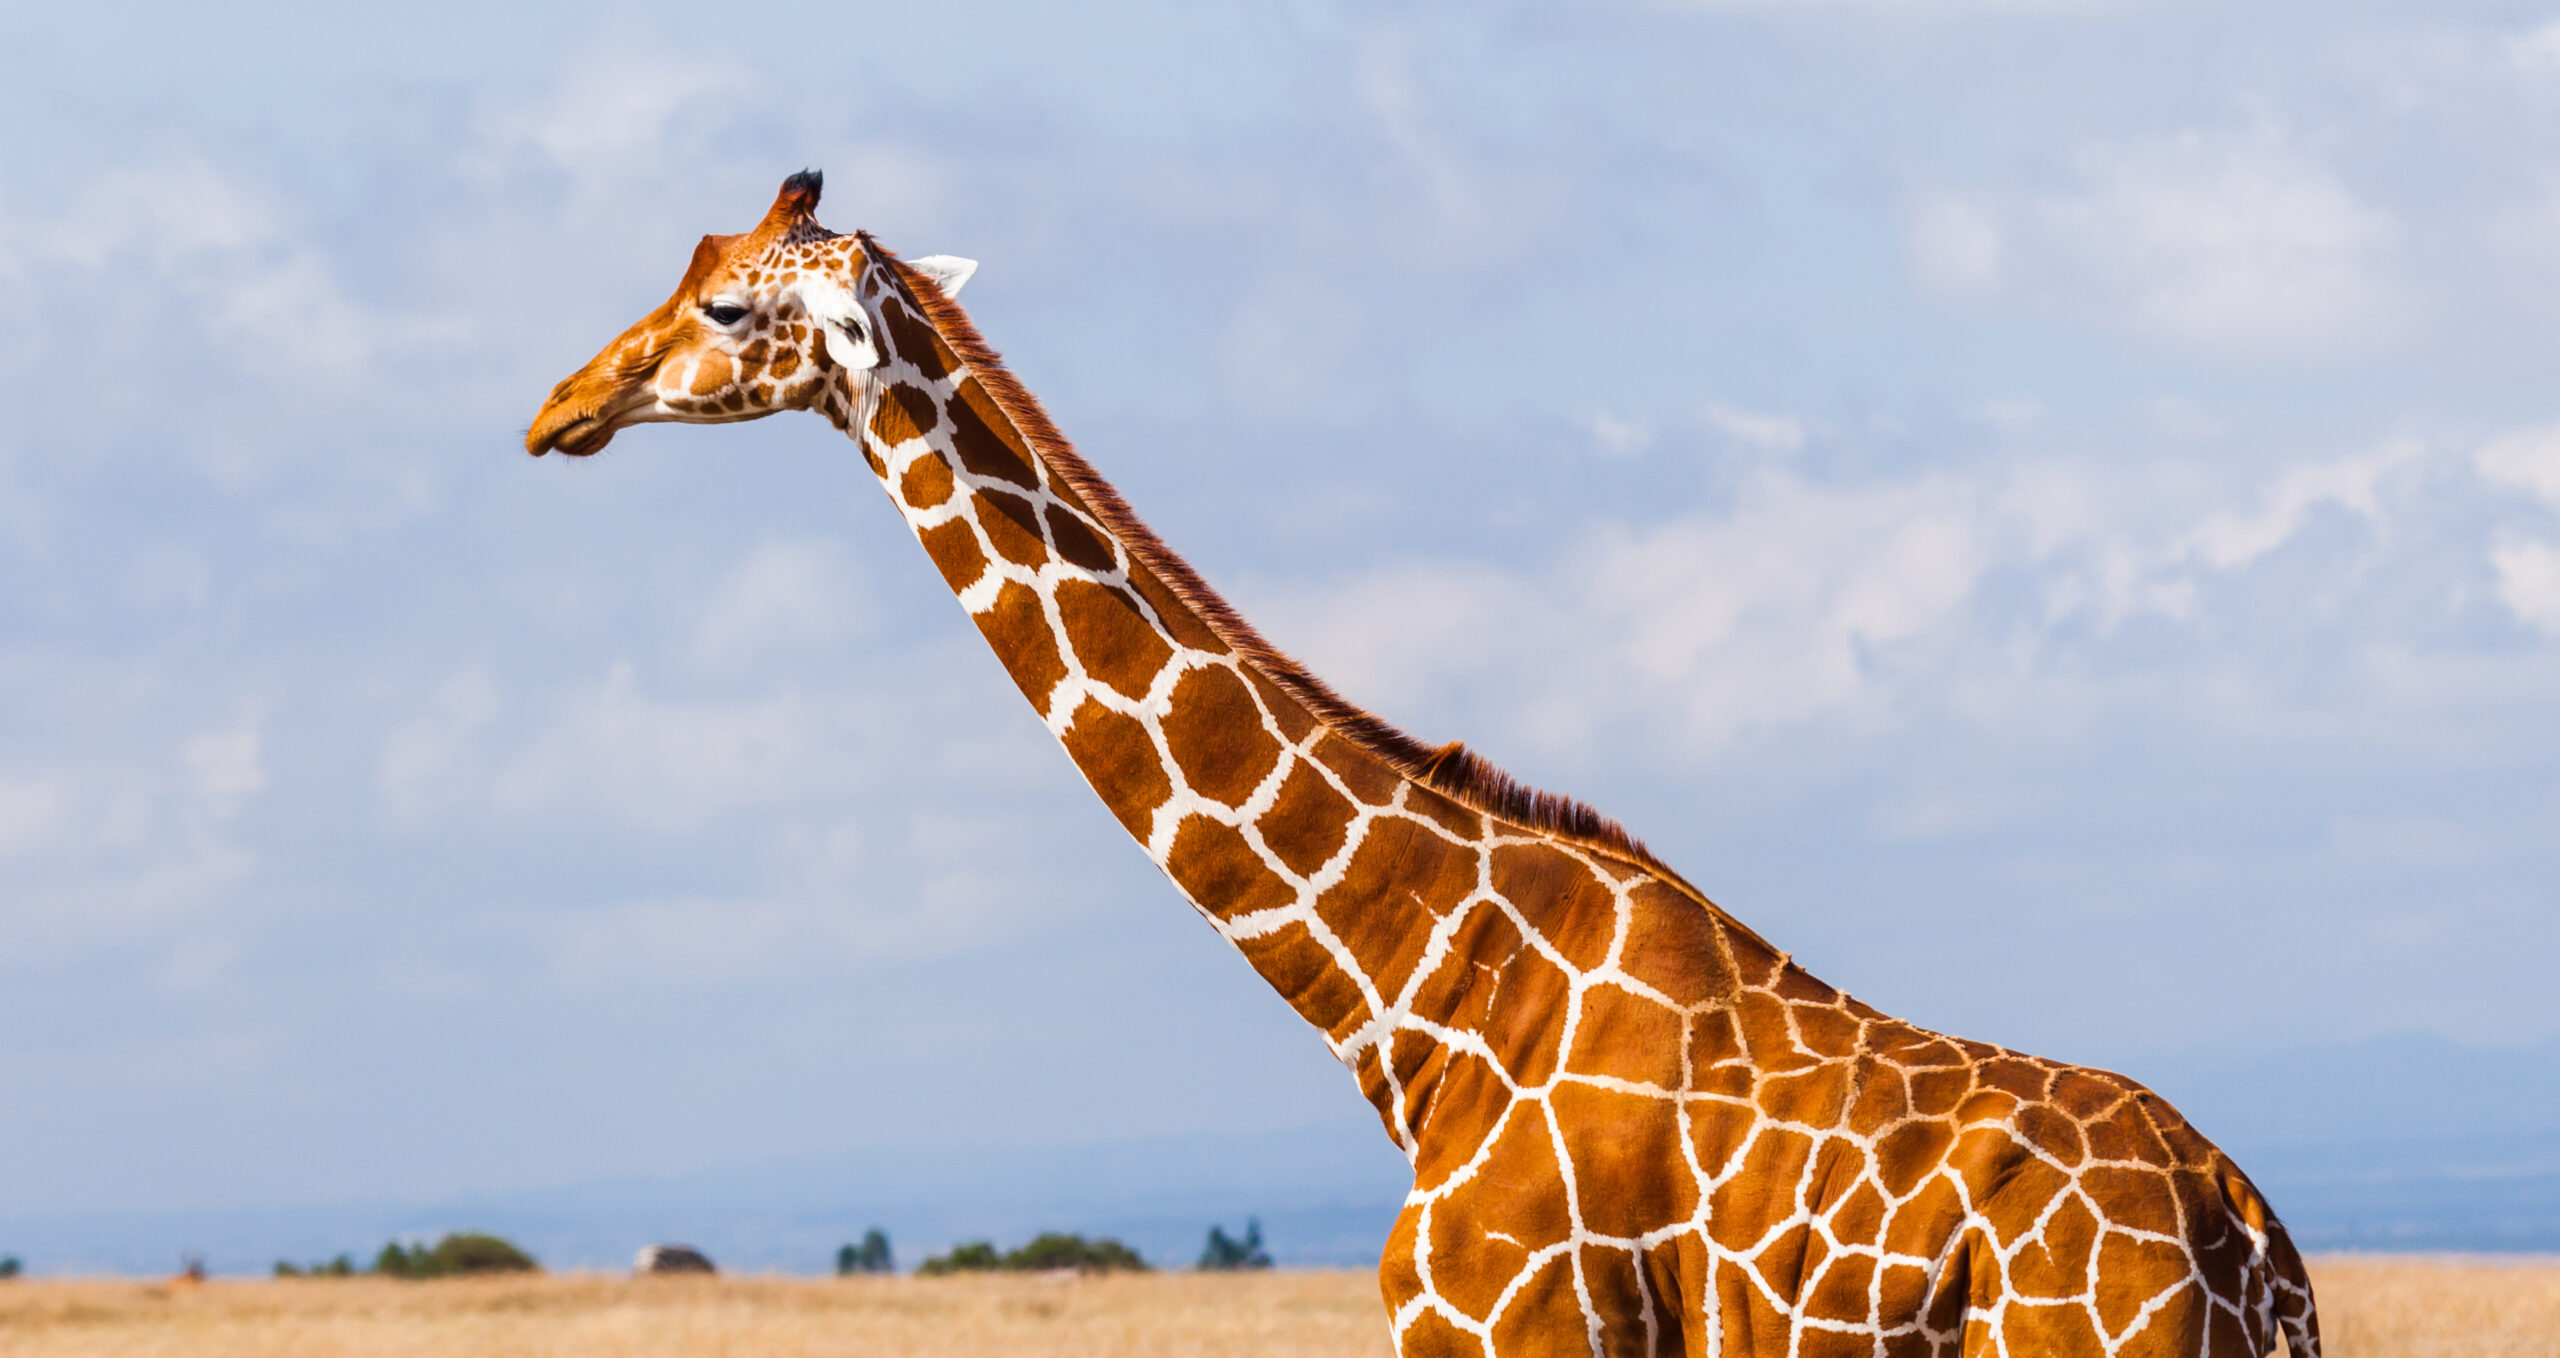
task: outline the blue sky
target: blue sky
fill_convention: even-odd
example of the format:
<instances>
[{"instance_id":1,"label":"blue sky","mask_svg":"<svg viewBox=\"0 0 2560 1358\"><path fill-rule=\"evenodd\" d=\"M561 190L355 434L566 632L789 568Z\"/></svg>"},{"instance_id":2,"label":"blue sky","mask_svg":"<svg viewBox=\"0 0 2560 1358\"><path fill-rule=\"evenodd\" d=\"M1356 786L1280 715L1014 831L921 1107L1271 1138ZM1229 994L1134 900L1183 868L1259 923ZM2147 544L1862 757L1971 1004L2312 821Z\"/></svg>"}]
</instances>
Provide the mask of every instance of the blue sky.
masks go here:
<instances>
[{"instance_id":1,"label":"blue sky","mask_svg":"<svg viewBox=\"0 0 2560 1358\"><path fill-rule=\"evenodd\" d=\"M1465 738L1530 780L1593 800L1823 977L1928 1025L2123 1070L2165 1087L2393 1034L2537 1050L2560 1036L2560 386L2560 12L2508 4L1834 2L1808 5L854 7L704 33L700 7L449 6L392 18L269 5L213 17L102 4L0 18L0 458L0 1083L0 1204L59 1214L469 1194L932 1141L1060 1146L1360 1117L1349 1079L1125 842L1003 678L843 441L816 420L632 432L592 463L525 459L520 434L547 388L665 294L698 234L751 225L785 173L823 167L828 225L983 261L966 301L1021 377L1173 545L1351 696L1428 739Z\"/></svg>"}]
</instances>

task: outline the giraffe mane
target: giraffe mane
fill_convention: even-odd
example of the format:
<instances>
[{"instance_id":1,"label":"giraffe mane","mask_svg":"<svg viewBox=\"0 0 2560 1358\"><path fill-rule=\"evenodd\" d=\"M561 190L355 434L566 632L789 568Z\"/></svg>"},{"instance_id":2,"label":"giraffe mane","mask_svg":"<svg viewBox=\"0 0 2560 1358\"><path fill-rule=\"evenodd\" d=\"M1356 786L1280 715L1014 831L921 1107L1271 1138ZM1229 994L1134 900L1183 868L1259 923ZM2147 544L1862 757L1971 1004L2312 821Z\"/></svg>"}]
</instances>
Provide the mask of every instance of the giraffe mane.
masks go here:
<instances>
[{"instance_id":1,"label":"giraffe mane","mask_svg":"<svg viewBox=\"0 0 2560 1358\"><path fill-rule=\"evenodd\" d=\"M1036 398L1010 372L963 311L931 278L907 265L867 232L856 232L865 251L891 266L894 278L1034 451L1077 494L1141 567L1150 571L1221 640L1278 687L1302 704L1333 733L1385 761L1401 775L1475 810L1640 866L1693 894L1697 893L1618 822L1578 799L1529 786L1458 741L1432 746L1347 700L1295 659L1270 643L1183 558L1166 546L1053 424Z\"/></svg>"}]
</instances>

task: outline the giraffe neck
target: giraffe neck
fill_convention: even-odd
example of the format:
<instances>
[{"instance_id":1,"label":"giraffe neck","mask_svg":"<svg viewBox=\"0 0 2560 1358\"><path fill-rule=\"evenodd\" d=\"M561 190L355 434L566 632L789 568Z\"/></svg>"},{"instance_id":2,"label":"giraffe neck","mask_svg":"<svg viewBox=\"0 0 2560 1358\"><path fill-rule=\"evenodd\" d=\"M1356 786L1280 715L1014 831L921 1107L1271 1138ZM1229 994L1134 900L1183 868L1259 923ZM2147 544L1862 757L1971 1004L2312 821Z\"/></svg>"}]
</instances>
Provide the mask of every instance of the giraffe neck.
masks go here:
<instances>
[{"instance_id":1,"label":"giraffe neck","mask_svg":"<svg viewBox=\"0 0 2560 1358\"><path fill-rule=\"evenodd\" d=\"M1108 494L1058 438L946 299L878 253L861 286L881 325L884 362L873 380L819 407L859 442L895 505L1027 699L1120 823L1186 896L1349 1065L1397 1139L1411 1152L1437 1071L1431 1056L1399 1050L1396 1032L1414 1027L1469 1031L1491 1001L1493 969L1524 950L1521 930L1456 929L1443 903L1487 888L1503 820L1430 786L1356 722L1347 723L1258 659L1258 641L1212 598L1204 607L1137 548L1134 520L1095 503ZM1449 965L1452 953L1488 952L1484 957Z\"/></svg>"}]
</instances>

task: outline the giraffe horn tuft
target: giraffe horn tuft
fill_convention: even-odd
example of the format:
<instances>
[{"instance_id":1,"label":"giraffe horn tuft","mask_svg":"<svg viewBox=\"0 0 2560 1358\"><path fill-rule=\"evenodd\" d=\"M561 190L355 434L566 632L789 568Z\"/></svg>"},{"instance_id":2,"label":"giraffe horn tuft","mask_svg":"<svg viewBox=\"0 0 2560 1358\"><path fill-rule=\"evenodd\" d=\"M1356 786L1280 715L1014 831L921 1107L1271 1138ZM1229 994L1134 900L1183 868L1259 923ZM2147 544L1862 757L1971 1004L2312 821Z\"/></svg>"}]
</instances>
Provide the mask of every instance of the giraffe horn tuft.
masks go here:
<instances>
[{"instance_id":1,"label":"giraffe horn tuft","mask_svg":"<svg viewBox=\"0 0 2560 1358\"><path fill-rule=\"evenodd\" d=\"M775 214L788 217L803 217L813 213L820 200L823 184L823 172L813 169L804 169L787 178L783 183L773 208Z\"/></svg>"}]
</instances>

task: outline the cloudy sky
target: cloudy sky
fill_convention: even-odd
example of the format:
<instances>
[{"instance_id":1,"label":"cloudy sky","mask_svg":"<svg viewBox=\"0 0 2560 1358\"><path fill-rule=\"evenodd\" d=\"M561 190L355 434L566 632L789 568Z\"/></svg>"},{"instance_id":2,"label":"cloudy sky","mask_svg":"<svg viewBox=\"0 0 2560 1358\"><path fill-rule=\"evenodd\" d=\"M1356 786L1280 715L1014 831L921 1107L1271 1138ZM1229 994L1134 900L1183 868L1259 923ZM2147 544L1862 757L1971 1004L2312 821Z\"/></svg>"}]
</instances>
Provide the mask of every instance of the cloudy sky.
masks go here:
<instances>
[{"instance_id":1,"label":"cloudy sky","mask_svg":"<svg viewBox=\"0 0 2560 1358\"><path fill-rule=\"evenodd\" d=\"M706 22L702 6L154 9L96 3L0 17L0 904L0 1203L70 1212L477 1192L948 1139L1048 1145L1358 1118L1351 1081L1127 844L1005 680L843 440L816 420L632 432L596 461L526 460L520 433L549 386L666 293L698 234L749 226L790 170L827 171L826 223L984 262L965 300L1021 377L1173 545L1356 701L1601 805L1816 973L1918 1021L2159 1082L2392 1034L2513 1048L2560 1036L2560 287L2560 11L2507 4L1990 0L1359 6L853 6Z\"/></svg>"}]
</instances>

